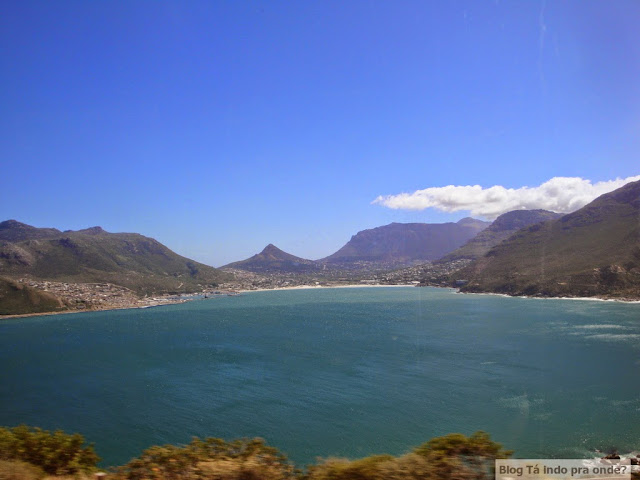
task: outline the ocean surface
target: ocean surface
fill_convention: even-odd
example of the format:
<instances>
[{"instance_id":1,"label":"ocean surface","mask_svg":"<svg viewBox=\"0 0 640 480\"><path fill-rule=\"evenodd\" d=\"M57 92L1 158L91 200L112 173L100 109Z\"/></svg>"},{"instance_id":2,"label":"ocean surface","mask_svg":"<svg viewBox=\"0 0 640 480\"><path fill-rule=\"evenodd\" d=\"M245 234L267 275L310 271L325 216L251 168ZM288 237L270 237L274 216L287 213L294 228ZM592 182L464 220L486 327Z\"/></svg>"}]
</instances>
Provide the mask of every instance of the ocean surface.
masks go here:
<instances>
[{"instance_id":1,"label":"ocean surface","mask_svg":"<svg viewBox=\"0 0 640 480\"><path fill-rule=\"evenodd\" d=\"M628 452L640 449L640 304L574 300L546 300L458 294L448 289L391 287L254 292L234 297L222 297L163 307L4 320L0 324L0 425L25 424L82 433L108 465L123 464L152 444L187 443L192 436L232 438L261 436L302 466L321 456L359 457L376 453L401 454L436 436L458 431L467 434L483 429L521 458L578 458L594 456L595 450Z\"/></svg>"}]
</instances>

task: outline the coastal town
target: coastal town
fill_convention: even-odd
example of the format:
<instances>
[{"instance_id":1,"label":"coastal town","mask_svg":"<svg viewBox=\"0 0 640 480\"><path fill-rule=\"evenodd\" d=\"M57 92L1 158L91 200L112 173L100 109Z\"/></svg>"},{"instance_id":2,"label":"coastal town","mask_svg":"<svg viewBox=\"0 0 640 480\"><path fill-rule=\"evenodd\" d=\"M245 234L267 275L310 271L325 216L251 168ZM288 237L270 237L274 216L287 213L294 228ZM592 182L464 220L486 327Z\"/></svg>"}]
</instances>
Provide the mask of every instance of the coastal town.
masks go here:
<instances>
[{"instance_id":1,"label":"coastal town","mask_svg":"<svg viewBox=\"0 0 640 480\"><path fill-rule=\"evenodd\" d=\"M260 274L237 269L225 269L233 275L233 280L220 284L216 289L208 288L188 294L168 294L149 296L139 296L131 289L110 283L80 283L47 281L25 278L17 279L18 283L53 295L59 299L66 312L143 308L187 302L191 300L226 295L237 295L243 292L307 287L376 286L404 285L409 286L435 286L444 287L451 286L448 281L448 275L468 264L469 260L457 260L453 262L438 264L427 263L389 271L385 271L372 265L370 271L365 268L358 270L345 270L333 269L314 275L290 273L270 273Z\"/></svg>"},{"instance_id":2,"label":"coastal town","mask_svg":"<svg viewBox=\"0 0 640 480\"><path fill-rule=\"evenodd\" d=\"M360 270L350 270L330 269L315 275L277 272L261 274L238 269L225 269L233 275L233 280L221 284L215 288L207 288L188 294L166 294L150 296L140 296L128 288L110 283L82 283L47 281L33 279L26 277L18 279L18 283L53 295L59 299L66 312L140 308L182 303L192 300L225 295L235 295L249 291L313 287L368 286L390 286L394 285L417 286L449 286L448 277L451 273L465 266L470 261L464 260L438 264L427 263L389 271L385 271L372 265L368 272L366 266Z\"/></svg>"},{"instance_id":3,"label":"coastal town","mask_svg":"<svg viewBox=\"0 0 640 480\"><path fill-rule=\"evenodd\" d=\"M236 269L223 269L234 276L236 280L220 285L221 290L244 291L308 286L329 287L352 285L384 285L433 286L445 287L450 286L449 275L469 264L470 260L462 259L441 263L421 263L416 265L388 270L381 268L379 264L361 262L358 269L336 268L324 270L313 274L272 272L262 274Z\"/></svg>"},{"instance_id":4,"label":"coastal town","mask_svg":"<svg viewBox=\"0 0 640 480\"><path fill-rule=\"evenodd\" d=\"M20 278L17 282L36 289L53 294L71 311L102 310L133 308L139 308L184 302L186 299L173 295L162 295L151 297L140 297L131 290L125 287L108 283L78 283L30 280L26 278Z\"/></svg>"}]
</instances>

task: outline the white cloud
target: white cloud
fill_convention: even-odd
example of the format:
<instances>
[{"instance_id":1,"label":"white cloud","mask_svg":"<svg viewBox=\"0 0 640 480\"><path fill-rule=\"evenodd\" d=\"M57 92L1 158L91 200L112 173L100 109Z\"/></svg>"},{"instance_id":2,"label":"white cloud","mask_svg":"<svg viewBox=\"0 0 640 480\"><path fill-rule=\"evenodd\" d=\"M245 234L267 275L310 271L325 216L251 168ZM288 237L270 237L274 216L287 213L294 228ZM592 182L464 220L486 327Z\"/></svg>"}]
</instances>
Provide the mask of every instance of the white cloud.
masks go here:
<instances>
[{"instance_id":1,"label":"white cloud","mask_svg":"<svg viewBox=\"0 0 640 480\"><path fill-rule=\"evenodd\" d=\"M483 189L480 185L433 187L409 193L402 193L395 195L379 196L371 203L382 205L392 209L421 210L432 208L447 212L468 211L473 215L492 219L509 211L521 209L543 209L561 213L568 213L577 210L601 195L614 190L630 182L640 180L640 175L631 177L593 183L589 180L578 177L555 177L540 185L533 187L507 188L498 185Z\"/></svg>"}]
</instances>

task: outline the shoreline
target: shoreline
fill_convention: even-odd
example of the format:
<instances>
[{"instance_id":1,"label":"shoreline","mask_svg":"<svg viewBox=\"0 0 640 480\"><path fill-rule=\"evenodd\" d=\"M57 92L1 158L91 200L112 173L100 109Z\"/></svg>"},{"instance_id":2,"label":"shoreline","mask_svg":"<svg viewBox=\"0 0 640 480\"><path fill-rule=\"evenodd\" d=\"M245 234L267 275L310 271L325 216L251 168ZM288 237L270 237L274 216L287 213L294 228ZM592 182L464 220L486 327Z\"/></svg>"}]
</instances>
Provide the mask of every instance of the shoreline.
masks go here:
<instances>
[{"instance_id":1,"label":"shoreline","mask_svg":"<svg viewBox=\"0 0 640 480\"><path fill-rule=\"evenodd\" d=\"M370 288L397 288L402 287L421 288L428 287L441 289L454 290L452 294L494 296L510 298L520 298L538 300L561 300L607 302L630 304L640 304L640 300L595 297L554 297L550 296L540 297L488 292L463 292L453 287L435 286L427 285L419 287L413 284L340 284L338 285L299 285L287 287L223 290L224 294L220 295L212 295L209 299L218 296L234 296L247 293L273 291L327 289ZM198 300L202 300L206 298L175 298L156 301L150 304L141 305L117 306L104 308L84 310L69 310L35 313L0 315L0 321L7 319L23 318L58 315L126 310L155 308L160 306L180 304ZM205 295L201 292L184 295Z\"/></svg>"},{"instance_id":2,"label":"shoreline","mask_svg":"<svg viewBox=\"0 0 640 480\"><path fill-rule=\"evenodd\" d=\"M24 318L42 316L63 315L67 314L90 313L121 310L144 309L157 307L165 305L172 305L185 303L197 299L174 299L176 300L162 301L150 304L142 305L138 305L132 304L128 306L118 306L94 309L76 310L67 310L47 312L36 313L18 314L0 315L0 321L7 319L20 318Z\"/></svg>"},{"instance_id":3,"label":"shoreline","mask_svg":"<svg viewBox=\"0 0 640 480\"><path fill-rule=\"evenodd\" d=\"M340 284L338 285L299 285L288 287L265 288L245 290L234 290L239 294L249 293L254 292L275 291L297 290L320 289L345 288L368 288L391 287L395 288L400 287L415 287L415 285L403 284L386 285L382 284L367 284L363 285L359 284Z\"/></svg>"},{"instance_id":4,"label":"shoreline","mask_svg":"<svg viewBox=\"0 0 640 480\"><path fill-rule=\"evenodd\" d=\"M152 304L142 305L118 306L95 309L81 310L67 310L47 312L19 314L0 315L0 321L8 319L73 314L124 310L145 309L168 305L175 305L200 300L205 300L205 298L177 298L172 300L162 301L158 301ZM245 289L221 290L223 294L216 295L212 294L209 299L218 296L234 296L242 294L254 292L275 291L317 289L344 288L350 288L405 287L415 287L415 285L402 284L388 285L373 285L345 284L343 285L299 285L288 287L284 287L253 289ZM185 294L186 295L204 295L202 292Z\"/></svg>"},{"instance_id":5,"label":"shoreline","mask_svg":"<svg viewBox=\"0 0 640 480\"><path fill-rule=\"evenodd\" d=\"M630 299L607 298L595 296L591 297L579 297L557 296L537 296L515 295L511 295L502 293L484 292L463 292L458 289L455 293L465 295L479 295L496 296L510 298L520 298L536 300L567 300L586 301L609 302L631 304L640 304L640 300ZM449 287L433 287L436 288L451 288Z\"/></svg>"}]
</instances>

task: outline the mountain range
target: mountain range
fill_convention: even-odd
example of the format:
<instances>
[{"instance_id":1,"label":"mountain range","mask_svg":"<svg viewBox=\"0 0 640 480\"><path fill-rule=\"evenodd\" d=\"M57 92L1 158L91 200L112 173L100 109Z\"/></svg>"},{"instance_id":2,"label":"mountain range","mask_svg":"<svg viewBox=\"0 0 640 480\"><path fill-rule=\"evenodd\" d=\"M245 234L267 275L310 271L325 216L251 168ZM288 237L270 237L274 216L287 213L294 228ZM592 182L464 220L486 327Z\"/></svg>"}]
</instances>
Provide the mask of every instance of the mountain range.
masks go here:
<instances>
[{"instance_id":1,"label":"mountain range","mask_svg":"<svg viewBox=\"0 0 640 480\"><path fill-rule=\"evenodd\" d=\"M515 210L503 214L499 216L485 229L461 247L439 259L439 262L445 262L462 259L476 259L486 254L489 250L514 234L519 230L528 226L545 221L558 218L563 215L545 210Z\"/></svg>"},{"instance_id":2,"label":"mountain range","mask_svg":"<svg viewBox=\"0 0 640 480\"><path fill-rule=\"evenodd\" d=\"M214 286L232 277L219 270L178 255L154 239L134 233L109 233L98 227L75 231L61 231L51 228L36 228L11 219L0 223L0 277L15 278L27 277L31 279L81 283L94 283L107 282L126 287L142 295L150 295L162 293L182 293L200 291L205 287Z\"/></svg>"},{"instance_id":3,"label":"mountain range","mask_svg":"<svg viewBox=\"0 0 640 480\"><path fill-rule=\"evenodd\" d=\"M420 223L395 223L358 232L346 244L333 254L318 260L308 260L289 254L270 244L261 252L247 259L226 265L222 268L240 269L257 273L311 273L329 269L343 269L352 270L364 263L390 267L408 265L435 260L464 244L490 225L488 222L471 218L465 218L455 223L432 224Z\"/></svg>"},{"instance_id":4,"label":"mountain range","mask_svg":"<svg viewBox=\"0 0 640 480\"><path fill-rule=\"evenodd\" d=\"M601 196L581 209L556 219L526 227L492 248L484 255L454 276L459 282L467 281L462 290L468 292L492 292L516 295L565 296L604 296L624 298L640 298L640 181L636 181Z\"/></svg>"},{"instance_id":5,"label":"mountain range","mask_svg":"<svg viewBox=\"0 0 640 480\"><path fill-rule=\"evenodd\" d=\"M337 252L319 260L309 260L289 254L270 244L253 257L222 267L260 274L333 274L338 279L344 271L359 272L377 271L436 261L446 266L451 282L466 292L493 292L514 295L558 296L592 296L640 299L640 180L602 196L577 211L564 216L544 210L518 210L503 214L491 224L470 218L443 224L396 223L358 232ZM66 307L56 296L33 286L33 281L65 282L82 284L107 283L123 287L139 296L202 291L234 279L233 275L178 255L154 239L135 233L108 233L98 226L76 231L61 231L54 228L37 228L14 220L0 221L0 313L56 311ZM472 262L460 270L460 258Z\"/></svg>"},{"instance_id":6,"label":"mountain range","mask_svg":"<svg viewBox=\"0 0 640 480\"><path fill-rule=\"evenodd\" d=\"M388 225L361 231L355 235L341 248L333 254L320 260L321 263L334 264L346 264L360 261L373 262L386 262L409 263L432 261L437 259L463 245L484 229L488 227L490 223L474 219L466 218L454 223L431 224L421 223L392 223Z\"/></svg>"}]
</instances>

